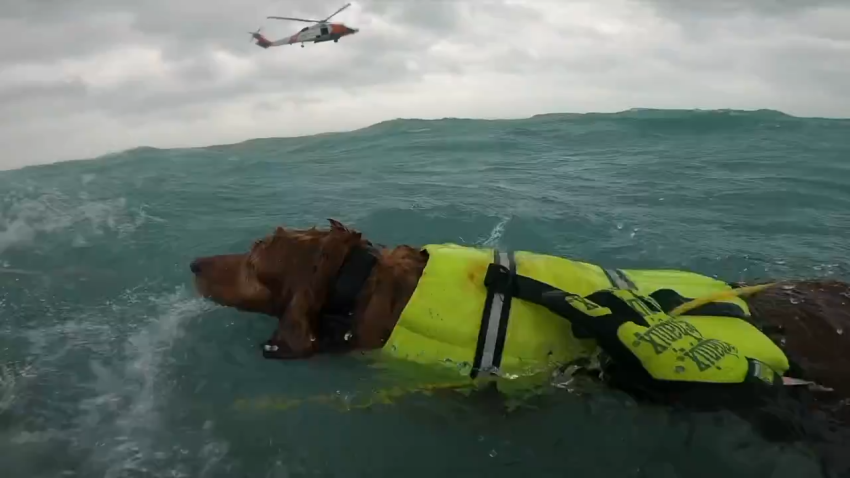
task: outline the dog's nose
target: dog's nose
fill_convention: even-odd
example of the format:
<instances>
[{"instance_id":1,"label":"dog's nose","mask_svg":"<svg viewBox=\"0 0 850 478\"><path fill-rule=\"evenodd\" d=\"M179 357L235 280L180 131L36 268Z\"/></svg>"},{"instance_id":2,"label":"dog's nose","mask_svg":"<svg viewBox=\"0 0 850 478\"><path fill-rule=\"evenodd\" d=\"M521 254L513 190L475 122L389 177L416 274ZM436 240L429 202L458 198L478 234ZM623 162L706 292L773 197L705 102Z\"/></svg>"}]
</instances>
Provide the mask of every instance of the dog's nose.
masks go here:
<instances>
[{"instance_id":1,"label":"dog's nose","mask_svg":"<svg viewBox=\"0 0 850 478\"><path fill-rule=\"evenodd\" d=\"M197 274L201 272L201 264L200 260L193 260L190 264L190 269L192 273Z\"/></svg>"}]
</instances>

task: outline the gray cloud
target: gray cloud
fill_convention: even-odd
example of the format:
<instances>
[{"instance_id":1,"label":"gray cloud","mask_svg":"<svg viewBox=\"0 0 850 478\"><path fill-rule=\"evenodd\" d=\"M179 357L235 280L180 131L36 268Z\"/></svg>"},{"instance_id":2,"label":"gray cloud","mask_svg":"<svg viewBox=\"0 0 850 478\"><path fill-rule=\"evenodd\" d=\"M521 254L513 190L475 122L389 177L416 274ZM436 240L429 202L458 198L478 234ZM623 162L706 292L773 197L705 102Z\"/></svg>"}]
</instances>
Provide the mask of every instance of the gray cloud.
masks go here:
<instances>
[{"instance_id":1,"label":"gray cloud","mask_svg":"<svg viewBox=\"0 0 850 478\"><path fill-rule=\"evenodd\" d=\"M714 0L710 1L694 0L649 0L649 4L654 6L664 13L673 13L679 18L704 18L708 16L724 19L738 14L792 18L800 13L818 9L834 7L842 7L846 5L843 0L808 0L804 2L796 0Z\"/></svg>"},{"instance_id":2,"label":"gray cloud","mask_svg":"<svg viewBox=\"0 0 850 478\"><path fill-rule=\"evenodd\" d=\"M809 1L579 0L568 2L525 0L474 1L388 0L360 1L333 19L361 28L361 32L340 42L262 50L251 43L247 32L262 26L264 35L274 39L292 34L306 24L265 19L269 14L321 19L340 7L345 0L313 0L238 2L221 0L149 1L81 0L70 2L36 0L5 5L0 17L0 137L6 148L0 168L90 156L143 145L163 147L217 144L260 136L286 136L359 127L395 117L519 116L558 111L611 111L636 107L773 108L800 115L846 116L850 108L850 28L850 6L836 0Z\"/></svg>"}]
</instances>

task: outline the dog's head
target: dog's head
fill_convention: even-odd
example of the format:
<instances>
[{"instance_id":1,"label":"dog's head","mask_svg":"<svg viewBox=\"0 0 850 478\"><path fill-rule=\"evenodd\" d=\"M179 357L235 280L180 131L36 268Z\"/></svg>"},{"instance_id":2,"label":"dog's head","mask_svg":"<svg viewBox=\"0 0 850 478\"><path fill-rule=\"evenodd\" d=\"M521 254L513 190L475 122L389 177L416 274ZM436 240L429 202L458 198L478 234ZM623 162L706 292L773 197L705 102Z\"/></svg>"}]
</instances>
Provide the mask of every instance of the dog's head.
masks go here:
<instances>
[{"instance_id":1,"label":"dog's head","mask_svg":"<svg viewBox=\"0 0 850 478\"><path fill-rule=\"evenodd\" d=\"M195 278L196 287L200 294L219 304L245 311L262 313L283 319L276 338L293 353L304 354L311 350L319 313L325 301L331 283L349 252L355 247L368 245L359 232L349 228L330 218L330 229L289 230L279 227L270 235L255 242L247 253L209 256L195 259L190 266Z\"/></svg>"}]
</instances>

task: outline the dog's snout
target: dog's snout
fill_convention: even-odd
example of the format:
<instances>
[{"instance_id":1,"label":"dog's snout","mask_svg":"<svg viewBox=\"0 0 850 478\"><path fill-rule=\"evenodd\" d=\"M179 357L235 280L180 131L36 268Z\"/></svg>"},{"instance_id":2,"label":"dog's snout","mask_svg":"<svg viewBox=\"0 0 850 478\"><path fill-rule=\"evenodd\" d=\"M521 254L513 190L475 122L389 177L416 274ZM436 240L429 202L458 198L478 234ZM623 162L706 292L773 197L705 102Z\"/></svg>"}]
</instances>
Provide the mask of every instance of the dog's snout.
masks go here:
<instances>
[{"instance_id":1,"label":"dog's snout","mask_svg":"<svg viewBox=\"0 0 850 478\"><path fill-rule=\"evenodd\" d=\"M200 260L196 259L191 262L189 267L190 267L191 272L195 274L199 274L200 273L202 268L201 265L202 264Z\"/></svg>"}]
</instances>

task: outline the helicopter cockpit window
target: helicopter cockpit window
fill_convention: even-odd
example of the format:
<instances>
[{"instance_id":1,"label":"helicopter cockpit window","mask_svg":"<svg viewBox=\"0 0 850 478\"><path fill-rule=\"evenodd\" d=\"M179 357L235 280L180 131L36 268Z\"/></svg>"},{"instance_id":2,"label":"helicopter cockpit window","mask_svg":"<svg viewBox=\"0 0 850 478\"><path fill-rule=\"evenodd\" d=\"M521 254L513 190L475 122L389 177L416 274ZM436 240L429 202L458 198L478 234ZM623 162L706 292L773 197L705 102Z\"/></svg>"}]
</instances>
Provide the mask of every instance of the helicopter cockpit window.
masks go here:
<instances>
[{"instance_id":1,"label":"helicopter cockpit window","mask_svg":"<svg viewBox=\"0 0 850 478\"><path fill-rule=\"evenodd\" d=\"M309 27L305 27L301 30L300 31L300 32L304 32L304 31L308 30Z\"/></svg>"}]
</instances>

